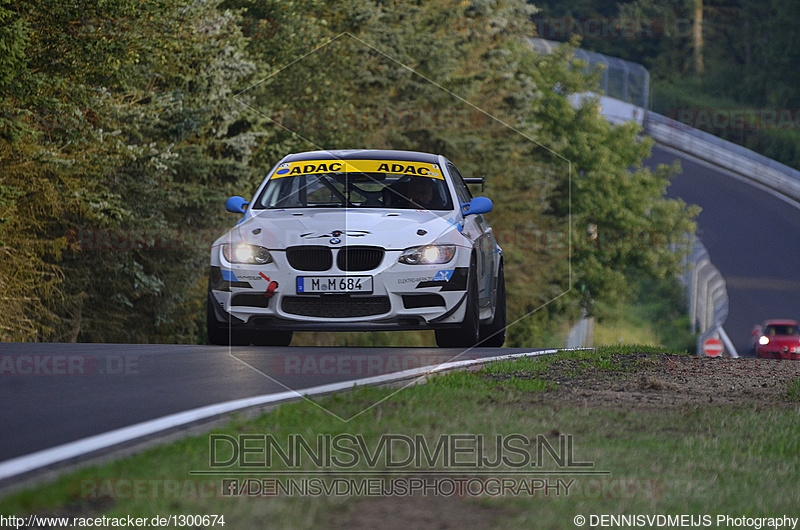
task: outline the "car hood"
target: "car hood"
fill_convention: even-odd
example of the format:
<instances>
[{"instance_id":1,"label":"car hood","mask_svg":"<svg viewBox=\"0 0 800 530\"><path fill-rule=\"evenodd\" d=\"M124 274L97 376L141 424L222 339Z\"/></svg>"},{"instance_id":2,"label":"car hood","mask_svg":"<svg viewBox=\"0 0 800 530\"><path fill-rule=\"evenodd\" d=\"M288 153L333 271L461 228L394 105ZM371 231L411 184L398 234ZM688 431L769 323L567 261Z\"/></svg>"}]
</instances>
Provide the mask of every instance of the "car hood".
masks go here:
<instances>
[{"instance_id":1,"label":"car hood","mask_svg":"<svg viewBox=\"0 0 800 530\"><path fill-rule=\"evenodd\" d=\"M298 245L322 245L336 248L347 245L366 245L400 250L413 246L429 244L433 242L468 245L468 241L461 233L461 226L456 221L455 211L442 213L417 210L331 210L304 209L300 210L261 210L250 214L227 234L215 242L215 246L229 240L235 243L241 242L262 246L269 249L279 250Z\"/></svg>"}]
</instances>

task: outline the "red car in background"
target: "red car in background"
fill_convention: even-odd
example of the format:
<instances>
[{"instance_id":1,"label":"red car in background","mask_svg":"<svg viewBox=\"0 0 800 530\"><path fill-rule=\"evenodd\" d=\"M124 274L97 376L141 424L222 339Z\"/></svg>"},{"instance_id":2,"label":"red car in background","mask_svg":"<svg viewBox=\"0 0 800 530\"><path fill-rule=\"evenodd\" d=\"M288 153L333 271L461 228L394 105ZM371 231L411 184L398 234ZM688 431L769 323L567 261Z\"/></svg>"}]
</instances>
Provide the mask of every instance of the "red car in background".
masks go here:
<instances>
[{"instance_id":1,"label":"red car in background","mask_svg":"<svg viewBox=\"0 0 800 530\"><path fill-rule=\"evenodd\" d=\"M776 320L766 320L762 325L757 326L752 330L753 340L753 351L759 357L778 359L800 359L800 328L795 320Z\"/></svg>"}]
</instances>

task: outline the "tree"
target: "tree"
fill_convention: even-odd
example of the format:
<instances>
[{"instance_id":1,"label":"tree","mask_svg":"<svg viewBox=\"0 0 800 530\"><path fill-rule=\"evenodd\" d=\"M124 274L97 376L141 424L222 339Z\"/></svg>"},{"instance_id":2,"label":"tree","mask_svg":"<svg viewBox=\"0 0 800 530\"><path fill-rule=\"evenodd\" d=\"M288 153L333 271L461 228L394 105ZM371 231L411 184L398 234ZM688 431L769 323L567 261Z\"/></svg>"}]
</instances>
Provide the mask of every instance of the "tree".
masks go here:
<instances>
[{"instance_id":1,"label":"tree","mask_svg":"<svg viewBox=\"0 0 800 530\"><path fill-rule=\"evenodd\" d=\"M255 139L229 130L240 110L229 96L253 68L244 56L244 42L235 12L217 10L217 2L115 1L65 4L43 0L36 5L19 2L12 5L31 27L27 50L29 63L7 99L16 129L31 131L24 151L22 139L8 148L3 163L25 167L42 174L42 193L35 195L36 187L28 185L21 194L7 193L15 199L11 225L23 229L29 240L52 243L58 250L38 253L53 273L55 289L51 299L41 301L53 317L48 328L38 326L35 338L65 340L194 341L199 323L207 250L215 232L205 230L219 224L218 205L227 187L251 176L247 165ZM13 153L24 152L28 158L19 161Z\"/></svg>"},{"instance_id":2,"label":"tree","mask_svg":"<svg viewBox=\"0 0 800 530\"><path fill-rule=\"evenodd\" d=\"M601 233L661 231L667 240L691 226L691 210L661 198L667 173L627 172L648 153L632 126L610 127L590 104L575 110L568 98L594 88L594 81L572 64L569 47L548 57L535 54L526 45L533 9L520 0L469 3L455 0L422 0L416 3L280 1L113 0L72 3L42 0L35 4L8 1L6 11L21 20L13 37L2 40L26 51L12 60L16 74L2 93L5 123L0 159L0 240L7 242L1 277L26 325L2 324L10 339L151 342L193 342L200 339L209 246L231 221L220 214L224 196L252 192L270 166L287 152L348 147L396 148L438 152L452 158L467 176L488 175L487 193L499 204L491 219L505 248L512 316L521 316L570 289L567 255L570 192L574 227L594 222ZM577 280L590 285L595 296L619 300L633 274L667 273L677 260L658 240L629 249L622 242L604 240L604 245L588 244L576 248L572 264ZM518 328L517 342L539 335L548 318L541 313ZM579 296L567 296L548 306L553 315L577 307ZM504 242L503 233L556 236L533 247L520 237Z\"/></svg>"},{"instance_id":3,"label":"tree","mask_svg":"<svg viewBox=\"0 0 800 530\"><path fill-rule=\"evenodd\" d=\"M703 0L694 0L694 10L692 38L695 66L695 74L699 77L704 73L703 46L703 19L704 15Z\"/></svg>"}]
</instances>

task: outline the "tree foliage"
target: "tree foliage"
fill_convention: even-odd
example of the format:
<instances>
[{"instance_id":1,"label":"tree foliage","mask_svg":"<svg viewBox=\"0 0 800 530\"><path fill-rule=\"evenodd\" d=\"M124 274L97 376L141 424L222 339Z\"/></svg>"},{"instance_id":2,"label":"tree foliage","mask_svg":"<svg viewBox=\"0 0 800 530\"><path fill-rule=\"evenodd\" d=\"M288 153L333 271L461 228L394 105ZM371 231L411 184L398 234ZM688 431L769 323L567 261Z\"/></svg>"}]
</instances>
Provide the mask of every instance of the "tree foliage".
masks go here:
<instances>
[{"instance_id":1,"label":"tree foliage","mask_svg":"<svg viewBox=\"0 0 800 530\"><path fill-rule=\"evenodd\" d=\"M725 97L741 104L797 109L800 96L797 64L800 58L797 46L798 31L793 3L774 0L702 0L702 51L705 67L699 75L694 66L693 47L693 28L697 15L698 0L681 0L666 2L651 0L628 0L612 3L596 0L577 2L558 0L534 2L541 11L535 16L546 21L550 17L579 20L595 19L612 25L637 20L649 29L628 38L611 38L607 35L588 35L582 31L586 26L576 25L576 32L584 37L582 45L592 50L644 64L656 79L670 81L698 77L706 94ZM570 31L566 31L559 37L568 38Z\"/></svg>"},{"instance_id":2,"label":"tree foliage","mask_svg":"<svg viewBox=\"0 0 800 530\"><path fill-rule=\"evenodd\" d=\"M0 79L0 171L0 277L9 305L0 322L4 339L157 342L201 342L209 245L233 221L219 214L226 195L251 193L269 167L287 152L354 147L409 149L437 152L452 158L466 176L488 175L487 194L498 204L491 220L505 251L512 317L521 317L557 298L558 302L513 328L511 338L521 344L540 336L548 320L578 308L581 284L608 301L624 299L636 275L661 276L676 272L679 258L668 245L692 227L693 210L663 198L669 172L641 169L650 145L639 141L636 126L609 126L591 103L575 109L568 96L593 89L596 79L573 67L569 46L550 56L535 55L522 39L532 33L532 7L519 0L471 1L423 0L403 2L236 0L121 0L29 3L1 0L0 16L16 29L0 32L0 46L25 52L8 55ZM597 226L598 239L585 238L586 225Z\"/></svg>"}]
</instances>

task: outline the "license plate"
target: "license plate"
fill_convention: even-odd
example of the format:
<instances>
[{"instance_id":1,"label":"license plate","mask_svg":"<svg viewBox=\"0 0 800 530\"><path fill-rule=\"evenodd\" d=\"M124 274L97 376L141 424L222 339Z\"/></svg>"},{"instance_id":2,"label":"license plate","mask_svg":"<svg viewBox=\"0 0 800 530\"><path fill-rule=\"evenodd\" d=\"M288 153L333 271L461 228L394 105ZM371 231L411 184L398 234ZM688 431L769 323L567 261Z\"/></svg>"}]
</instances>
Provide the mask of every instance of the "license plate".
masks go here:
<instances>
[{"instance_id":1,"label":"license plate","mask_svg":"<svg viewBox=\"0 0 800 530\"><path fill-rule=\"evenodd\" d=\"M338 276L304 277L297 277L297 294L304 294L335 293L372 293L373 289L373 278L370 276Z\"/></svg>"}]
</instances>

